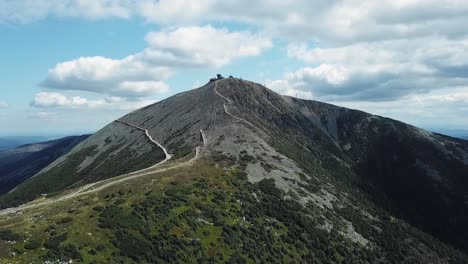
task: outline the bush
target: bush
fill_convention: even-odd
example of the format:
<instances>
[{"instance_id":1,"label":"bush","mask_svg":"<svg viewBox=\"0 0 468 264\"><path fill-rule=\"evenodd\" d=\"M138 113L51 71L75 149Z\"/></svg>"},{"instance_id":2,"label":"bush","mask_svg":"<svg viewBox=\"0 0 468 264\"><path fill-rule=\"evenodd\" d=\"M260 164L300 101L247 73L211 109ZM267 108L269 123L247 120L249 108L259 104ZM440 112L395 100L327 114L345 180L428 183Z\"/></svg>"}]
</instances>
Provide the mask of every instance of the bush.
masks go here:
<instances>
[{"instance_id":1,"label":"bush","mask_svg":"<svg viewBox=\"0 0 468 264\"><path fill-rule=\"evenodd\" d=\"M74 220L73 219L73 218L68 216L66 217L65 217L61 219L56 223L59 224L64 224L69 223Z\"/></svg>"},{"instance_id":2,"label":"bush","mask_svg":"<svg viewBox=\"0 0 468 264\"><path fill-rule=\"evenodd\" d=\"M103 206L96 206L92 208L94 211L101 212L105 209L104 208Z\"/></svg>"},{"instance_id":3,"label":"bush","mask_svg":"<svg viewBox=\"0 0 468 264\"><path fill-rule=\"evenodd\" d=\"M24 247L27 250L33 250L39 248L41 246L41 242L40 242L36 240L31 240L25 244Z\"/></svg>"},{"instance_id":4,"label":"bush","mask_svg":"<svg viewBox=\"0 0 468 264\"><path fill-rule=\"evenodd\" d=\"M44 246L49 249L54 249L59 247L61 243L67 239L67 233L63 233L63 234L51 237L45 244L44 242Z\"/></svg>"},{"instance_id":5,"label":"bush","mask_svg":"<svg viewBox=\"0 0 468 264\"><path fill-rule=\"evenodd\" d=\"M67 258L76 259L81 259L81 254L77 247L75 245L71 244L67 244L66 246L60 248L61 257L62 256Z\"/></svg>"},{"instance_id":6,"label":"bush","mask_svg":"<svg viewBox=\"0 0 468 264\"><path fill-rule=\"evenodd\" d=\"M236 177L242 180L247 180L248 176L247 178L247 173L246 173L242 171L237 171L235 174Z\"/></svg>"},{"instance_id":7,"label":"bush","mask_svg":"<svg viewBox=\"0 0 468 264\"><path fill-rule=\"evenodd\" d=\"M116 240L113 241L113 243L120 251L122 255L129 257L135 260L139 259L144 258L145 254L152 251L151 245L148 242L137 237L131 233L124 230L120 230L116 232Z\"/></svg>"},{"instance_id":8,"label":"bush","mask_svg":"<svg viewBox=\"0 0 468 264\"><path fill-rule=\"evenodd\" d=\"M23 239L23 236L20 235L10 230L4 230L0 231L0 238L1 240L10 241L18 241Z\"/></svg>"},{"instance_id":9,"label":"bush","mask_svg":"<svg viewBox=\"0 0 468 264\"><path fill-rule=\"evenodd\" d=\"M258 182L259 189L266 194L272 195L275 196L280 196L280 190L277 188L276 188L274 179L262 179L262 180Z\"/></svg>"},{"instance_id":10,"label":"bush","mask_svg":"<svg viewBox=\"0 0 468 264\"><path fill-rule=\"evenodd\" d=\"M106 247L104 245L100 244L99 244L96 249L98 252L101 252L106 250Z\"/></svg>"},{"instance_id":11,"label":"bush","mask_svg":"<svg viewBox=\"0 0 468 264\"><path fill-rule=\"evenodd\" d=\"M119 205L125 203L125 200L121 198L120 198L115 201L115 205Z\"/></svg>"}]
</instances>

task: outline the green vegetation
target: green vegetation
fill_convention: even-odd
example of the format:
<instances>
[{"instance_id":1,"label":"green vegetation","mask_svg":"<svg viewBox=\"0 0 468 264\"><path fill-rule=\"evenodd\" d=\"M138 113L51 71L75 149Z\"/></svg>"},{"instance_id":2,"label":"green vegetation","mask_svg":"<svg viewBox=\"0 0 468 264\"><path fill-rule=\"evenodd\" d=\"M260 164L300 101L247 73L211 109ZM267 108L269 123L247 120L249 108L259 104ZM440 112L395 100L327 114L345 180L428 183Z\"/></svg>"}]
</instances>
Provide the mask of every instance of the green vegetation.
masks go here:
<instances>
[{"instance_id":1,"label":"green vegetation","mask_svg":"<svg viewBox=\"0 0 468 264\"><path fill-rule=\"evenodd\" d=\"M246 173L236 169L227 171L211 166L209 161L175 172L163 177L146 192L141 183L135 182L130 189L113 188L99 195L78 200L77 209L70 208L65 215L59 209L51 218L38 221L34 227L29 225L16 227L17 233L5 229L0 232L0 239L21 241L11 246L11 251L26 254L14 257L4 258L5 263L15 261L38 263L47 260L73 260L86 263L166 263L170 262L189 263L294 263L302 262L318 263L418 263L418 255L412 250L422 243L442 256L451 257L452 263L463 263L465 256L415 229L387 217L378 225L382 232L375 232L359 213L345 207L337 212L353 223L357 231L367 237L372 237L373 247L364 247L345 238L339 233L343 226L339 219L311 203L304 207L291 199L283 200L284 193L275 187L274 179L266 179L254 184L248 182ZM329 232L320 227L324 224L323 215L330 219L335 227ZM20 229L31 234L26 243L22 242ZM410 237L417 239L406 243ZM47 224L52 220L57 224Z\"/></svg>"},{"instance_id":2,"label":"green vegetation","mask_svg":"<svg viewBox=\"0 0 468 264\"><path fill-rule=\"evenodd\" d=\"M235 102L230 109L267 133L270 145L282 154L267 160L267 149L258 147L261 142L237 135L234 143L244 146L239 156L217 150L190 166L183 166L136 178L102 189L96 193L86 193L76 198L27 210L17 215L10 215L0 219L0 263L42 263L48 260L81 263L376 263L468 263L466 255L414 227L419 219L403 218L404 209L413 209L413 215L433 216L443 210L430 210L441 205L440 198L456 193L462 200L467 180L457 180L453 189L430 196L440 186L427 184L414 164L416 158L436 165L442 175L462 175L467 169L430 144L418 142L408 127L390 120L373 117L363 113L294 99L287 102L275 94L243 83L242 89L225 89L226 95ZM78 173L74 170L86 156L95 154L96 150L92 148L77 153L66 162L18 189L20 193L30 191L28 199L46 194L43 200L60 197L62 190L150 165L163 158L161 151L151 151L152 155L144 155L131 164L128 157L136 153L126 150L115 156L110 155L119 146L115 146L96 159L90 168ZM163 131L170 127L161 123L164 119L196 111L201 118L212 104L179 103L180 96L165 104L159 104L145 114L148 127L160 126ZM178 159L194 153L192 144L199 144L194 127L200 120L191 117L189 122L183 123L162 143L170 149L176 159L163 165L180 164ZM254 183L247 181L260 175L247 175L245 168L254 163L270 173L267 178ZM280 175L287 172L283 155L296 163L300 170L293 169L290 175ZM456 158L462 155L456 143L446 145ZM13 196L10 201L4 200L2 206L12 205L24 196ZM439 230L459 231L447 223ZM226 136L218 136L214 145L221 146ZM195 97L209 99L214 96L211 90L206 90L207 96ZM464 204L456 204L461 215L465 213ZM442 223L436 218L430 218L427 223ZM51 186L50 180L59 181L58 186ZM104 144L110 144L112 139L107 137ZM411 136L402 139L402 132Z\"/></svg>"},{"instance_id":3,"label":"green vegetation","mask_svg":"<svg viewBox=\"0 0 468 264\"><path fill-rule=\"evenodd\" d=\"M361 135L348 131L343 128L342 133L352 136L348 139L351 145L355 146L350 154L356 159L362 159L359 166L370 164L369 168L348 168L336 159L332 159L327 155L321 155L319 148L313 148L314 144L307 139L302 139L300 144L292 144L283 138L289 138L282 134L275 136L270 143L281 153L298 163L311 178L300 174L300 178L308 184L298 184L312 193L318 192L327 183L331 183L335 189L348 193L345 199L373 214L378 219L386 219L386 221L379 222L378 227L360 212L351 206L338 209L334 217L328 213L324 215L336 224L337 216L350 221L357 232L367 238L371 238L377 247L376 251L386 252L385 257L393 263L425 263L423 259L429 257L422 252L429 249L445 259L450 259L450 263L463 263L467 261L466 255L416 228L401 221L388 221L387 219L394 219L385 209L398 214L405 219L401 212L390 206L392 204L388 196L379 189L372 185L374 180L368 178L373 177L385 182L383 189L387 191L393 188L395 184L402 180L400 188L392 190L398 193L411 193L399 202L407 204L401 208L413 208L411 214L420 210L422 204L428 204L434 205L436 200L441 198L434 196L430 197L426 196L430 191L418 198L414 198L415 191L403 190L411 184L411 189L418 192L427 191L426 186L422 184L427 180L414 170L414 160L402 146L414 148L422 143L415 142L403 142L394 135L384 139L381 135L371 131L367 131L370 138L365 138ZM394 122L385 119L375 124L383 131L390 134L395 133ZM352 112L347 116L343 116L353 120L339 120L339 127L344 123L350 124L366 117L362 112ZM367 149L367 144L372 145L372 149L380 149L380 153L372 152L363 156ZM404 155L399 161L406 162L403 164L395 162L395 155ZM432 223L433 219L429 218L419 222ZM397 122L398 131L405 129ZM434 211L425 211L424 213L433 215ZM451 229L448 224L438 229L446 228ZM348 160L348 157L338 156L344 160ZM360 187L366 192L362 192L356 187ZM389 160L394 164L385 164ZM382 142L387 147L381 147ZM387 175L381 176L382 172ZM464 232L465 228L459 229ZM444 210L435 210L439 212Z\"/></svg>"},{"instance_id":4,"label":"green vegetation","mask_svg":"<svg viewBox=\"0 0 468 264\"><path fill-rule=\"evenodd\" d=\"M78 169L81 163L88 157L92 157L97 155L96 147L90 147L77 152L69 156L66 161L50 170L31 179L18 186L15 191L0 198L0 208L5 208L15 206L32 200L44 194L48 198L52 197L64 190L72 186L74 187L135 171L152 166L165 158L163 151L155 146L151 145L152 150L143 155L137 156L128 148L123 149L118 154L110 155L115 151L121 148L124 145L115 145L99 155L89 166L82 170ZM127 157L133 157L131 160Z\"/></svg>"},{"instance_id":5,"label":"green vegetation","mask_svg":"<svg viewBox=\"0 0 468 264\"><path fill-rule=\"evenodd\" d=\"M32 250L36 249L40 247L42 243L40 241L36 240L32 240L28 241L24 246L24 249L28 250Z\"/></svg>"},{"instance_id":6,"label":"green vegetation","mask_svg":"<svg viewBox=\"0 0 468 264\"><path fill-rule=\"evenodd\" d=\"M313 214L310 208L305 208L293 201L285 201L280 198L281 191L275 187L273 180L264 180L256 184L250 184L243 177L242 173L236 171L226 174L218 171L216 176L197 178L192 182L167 186L165 193L148 193L142 201L124 206L108 205L99 216L99 227L110 231L113 235L112 246L118 249L120 257L125 261L146 262L150 263L161 262L226 262L230 263L247 262L261 262L280 263L294 261L321 259L328 262L343 258L369 260L374 257L373 253L358 245L346 241L339 247L333 241L341 241L342 237L337 233L329 233L317 227L318 218L305 216ZM251 193L256 193L257 201ZM300 233L303 238L297 239ZM356 256L356 250L360 253Z\"/></svg>"},{"instance_id":7,"label":"green vegetation","mask_svg":"<svg viewBox=\"0 0 468 264\"><path fill-rule=\"evenodd\" d=\"M272 180L264 180L256 184L249 183L245 174L239 170L225 171L205 163L205 165L187 169L163 180L149 192L140 192L117 189L102 194L98 200L88 198L78 202L76 210L68 209L70 213L55 216L51 219L36 221L35 227L28 225L20 225L14 229L32 234L28 241L15 244L12 248L14 252L27 254L21 255L20 261L69 260L103 263L104 262L132 262L153 263L178 261L183 262L217 262L236 263L271 262L276 263L320 260L328 262L344 259L370 260L376 257L371 251L349 241L342 242L343 238L336 232L329 233L317 227L320 222L317 209L313 206L303 207L292 200L286 201L281 198L281 191L276 188ZM19 237L10 231L2 231L2 238ZM54 225L47 224L51 221L58 223ZM139 183L135 188L141 188Z\"/></svg>"},{"instance_id":8,"label":"green vegetation","mask_svg":"<svg viewBox=\"0 0 468 264\"><path fill-rule=\"evenodd\" d=\"M7 229L5 230L0 230L0 240L9 241L18 241L23 239L23 236L19 234L12 231L12 230Z\"/></svg>"},{"instance_id":9,"label":"green vegetation","mask_svg":"<svg viewBox=\"0 0 468 264\"><path fill-rule=\"evenodd\" d=\"M69 223L73 221L73 218L69 216L62 218L56 223L61 224L65 224Z\"/></svg>"}]
</instances>

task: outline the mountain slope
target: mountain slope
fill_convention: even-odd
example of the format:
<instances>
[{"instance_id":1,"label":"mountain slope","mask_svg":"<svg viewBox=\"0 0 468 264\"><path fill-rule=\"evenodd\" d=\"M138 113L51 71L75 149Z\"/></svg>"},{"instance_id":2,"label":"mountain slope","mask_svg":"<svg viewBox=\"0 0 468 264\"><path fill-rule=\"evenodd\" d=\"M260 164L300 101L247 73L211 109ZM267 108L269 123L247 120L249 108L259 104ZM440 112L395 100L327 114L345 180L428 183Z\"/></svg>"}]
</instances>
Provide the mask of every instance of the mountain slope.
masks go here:
<instances>
[{"instance_id":1,"label":"mountain slope","mask_svg":"<svg viewBox=\"0 0 468 264\"><path fill-rule=\"evenodd\" d=\"M280 96L256 84L244 85L235 80L230 80L230 85L226 86L223 93L234 101L238 110L238 115L257 125L272 136L271 141L273 145L284 147L282 152L300 164L303 157L308 157L303 162L303 168L309 168L309 173L318 177L330 177L338 184L358 186L370 195L370 199L418 227L468 250L466 246L468 215L467 199L468 191L468 142L454 138L428 132L397 121L372 115L362 112L333 106L322 103Z\"/></svg>"},{"instance_id":2,"label":"mountain slope","mask_svg":"<svg viewBox=\"0 0 468 264\"><path fill-rule=\"evenodd\" d=\"M13 149L1 152L0 153L0 194L2 194L9 191L47 166L55 160L65 154L82 141L86 139L87 135L83 136L67 137L60 139L44 142L26 145Z\"/></svg>"},{"instance_id":3,"label":"mountain slope","mask_svg":"<svg viewBox=\"0 0 468 264\"><path fill-rule=\"evenodd\" d=\"M197 260L201 262L308 262L321 261L327 263L466 263L468 257L450 245L466 250L466 181L464 176L468 175L468 146L466 141L427 132L397 121L323 103L281 96L258 84L233 78L211 82L201 88L182 93L131 113L108 125L1 200L4 206L33 199L42 193L66 190L51 197L42 197L24 206L0 212L5 218L0 221L0 230L5 227L4 239L19 241L13 246L2 246L6 255L17 261L72 259L88 262L92 260L153 263ZM28 253L16 258L11 254L22 251ZM32 234L28 239L19 239L23 233ZM28 220L32 217L37 220L33 228Z\"/></svg>"},{"instance_id":4,"label":"mountain slope","mask_svg":"<svg viewBox=\"0 0 468 264\"><path fill-rule=\"evenodd\" d=\"M36 142L46 141L48 137L38 136L9 136L7 137L0 137L0 151L2 151L18 147L23 145L30 144Z\"/></svg>"},{"instance_id":5,"label":"mountain slope","mask_svg":"<svg viewBox=\"0 0 468 264\"><path fill-rule=\"evenodd\" d=\"M6 150L0 152L0 166L9 163L25 158L33 153L40 151L52 145L54 141L49 141L45 142L30 144L17 147L12 149Z\"/></svg>"}]
</instances>

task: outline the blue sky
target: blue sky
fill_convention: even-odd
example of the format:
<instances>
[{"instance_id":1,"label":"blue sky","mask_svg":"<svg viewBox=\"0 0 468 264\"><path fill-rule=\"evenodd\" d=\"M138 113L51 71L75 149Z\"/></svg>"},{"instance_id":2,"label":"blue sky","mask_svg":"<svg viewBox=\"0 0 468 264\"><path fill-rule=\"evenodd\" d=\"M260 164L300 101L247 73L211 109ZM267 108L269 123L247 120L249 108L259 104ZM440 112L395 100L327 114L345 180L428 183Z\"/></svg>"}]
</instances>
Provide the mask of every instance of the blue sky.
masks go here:
<instances>
[{"instance_id":1,"label":"blue sky","mask_svg":"<svg viewBox=\"0 0 468 264\"><path fill-rule=\"evenodd\" d=\"M215 73L230 74L261 83L280 93L308 99L320 100L393 118L431 130L446 131L468 130L468 28L468 4L463 1L449 0L440 1L424 0L398 1L383 0L378 3L368 0L319 1L291 0L280 1L264 0L253 3L241 0L216 1L212 0L141 0L62 0L12 1L0 0L0 92L0 135L76 134L92 132L130 111L203 84Z\"/></svg>"}]
</instances>

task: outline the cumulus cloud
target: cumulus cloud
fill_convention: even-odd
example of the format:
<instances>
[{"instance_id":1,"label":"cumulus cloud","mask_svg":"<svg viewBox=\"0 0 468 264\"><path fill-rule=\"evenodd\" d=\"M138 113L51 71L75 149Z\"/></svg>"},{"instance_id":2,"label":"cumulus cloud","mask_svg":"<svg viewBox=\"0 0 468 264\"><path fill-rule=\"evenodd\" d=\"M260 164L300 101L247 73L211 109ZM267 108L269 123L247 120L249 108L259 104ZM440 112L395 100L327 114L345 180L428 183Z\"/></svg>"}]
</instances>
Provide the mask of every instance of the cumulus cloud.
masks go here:
<instances>
[{"instance_id":1,"label":"cumulus cloud","mask_svg":"<svg viewBox=\"0 0 468 264\"><path fill-rule=\"evenodd\" d=\"M158 24L169 25L203 23L214 21L241 22L255 25L275 36L280 37L327 42L347 42L379 40L410 37L431 34L437 34L447 36L458 36L462 32L466 32L468 5L467 1L453 0L418 0L404 1L384 0L378 1L364 0L320 1L298 0L260 0L256 1L236 0L200 0L196 1L188 0L142 0L135 7L135 15L142 16L147 20Z\"/></svg>"},{"instance_id":2,"label":"cumulus cloud","mask_svg":"<svg viewBox=\"0 0 468 264\"><path fill-rule=\"evenodd\" d=\"M328 1L292 0L261 0L255 1L235 0L109 0L19 0L15 1L0 1L0 23L26 23L52 16L63 18L76 17L87 19L99 19L112 18L129 19L137 17L158 25L162 30L146 35L147 46L144 50L121 59L113 59L101 57L86 57L58 64L50 70L41 86L57 90L83 90L106 94L105 103L120 98L141 98L155 93L166 92L169 88L166 81L176 69L202 67L221 67L239 58L259 55L272 46L271 38L283 43L293 43L286 47L288 57L305 64L298 69L289 69L282 77L267 81L267 85L284 94L335 102L341 104L362 106L364 110L386 111L390 113L407 104L416 104L414 115L423 116L429 107L423 107L421 102L443 112L451 95L464 99L459 91L468 88L468 1L454 0L350 0ZM234 25L249 28L250 32L234 32L205 25L211 23ZM456 110L458 114L467 113L460 110ZM458 105L460 101L450 103Z\"/></svg>"},{"instance_id":3,"label":"cumulus cloud","mask_svg":"<svg viewBox=\"0 0 468 264\"><path fill-rule=\"evenodd\" d=\"M406 122L414 125L431 129L447 130L450 129L465 129L468 122L468 89L464 88L449 88L441 90L433 91L424 94L415 94L405 96L397 100L381 102L363 101L344 101L334 102L346 107L357 109L392 118Z\"/></svg>"},{"instance_id":4,"label":"cumulus cloud","mask_svg":"<svg viewBox=\"0 0 468 264\"><path fill-rule=\"evenodd\" d=\"M50 69L46 78L40 85L46 88L65 90L79 90L119 96L140 97L151 95L151 94L165 92L169 90L168 86L161 81L168 78L171 74L171 70L166 67L145 63L133 55L120 60L116 60L102 57L85 57L57 64L54 68Z\"/></svg>"},{"instance_id":5,"label":"cumulus cloud","mask_svg":"<svg viewBox=\"0 0 468 264\"><path fill-rule=\"evenodd\" d=\"M310 40L342 42L348 42L404 38L432 34L456 37L466 32L468 2L457 0L416 0L406 1L384 0L379 1L367 0L318 1L302 0L261 0L255 1L237 0L103 0L16 0L0 2L0 21L12 23L25 23L42 19L48 16L69 17L78 17L88 19L121 18L142 17L148 21L163 25L198 25L215 21L236 22L253 24L276 36L283 37Z\"/></svg>"},{"instance_id":6,"label":"cumulus cloud","mask_svg":"<svg viewBox=\"0 0 468 264\"><path fill-rule=\"evenodd\" d=\"M169 92L169 87L164 81L170 77L175 68L210 67L219 67L227 64L237 58L257 56L273 45L269 39L246 32L231 32L225 29L217 29L211 26L203 27L184 27L169 31L149 32L146 37L149 46L141 52L130 55L120 60L101 57L84 57L60 63L50 70L45 80L40 85L46 88L64 90L76 90L89 91L113 96L136 97L145 97L157 93Z\"/></svg>"},{"instance_id":7,"label":"cumulus cloud","mask_svg":"<svg viewBox=\"0 0 468 264\"><path fill-rule=\"evenodd\" d=\"M55 113L54 110L69 110L84 109L107 110L117 110L132 111L156 102L153 100L139 98L134 100L123 97L110 96L100 99L91 99L80 96L68 96L64 94L55 92L38 92L35 96L30 105L37 109L43 109L38 112Z\"/></svg>"},{"instance_id":8,"label":"cumulus cloud","mask_svg":"<svg viewBox=\"0 0 468 264\"><path fill-rule=\"evenodd\" d=\"M50 108L57 107L70 108L74 108L86 106L96 106L104 103L101 101L91 101L85 98L78 96L68 97L60 93L50 92L40 92L35 95L35 97L31 103L32 106L40 108Z\"/></svg>"},{"instance_id":9,"label":"cumulus cloud","mask_svg":"<svg viewBox=\"0 0 468 264\"><path fill-rule=\"evenodd\" d=\"M273 45L270 39L244 31L240 32L231 32L226 29L218 29L211 26L205 26L201 27L182 27L172 31L151 32L146 37L149 47L140 55L146 60L157 62L165 65L189 67L207 67L205 66L218 67L223 66L235 59L245 57L258 56Z\"/></svg>"},{"instance_id":10,"label":"cumulus cloud","mask_svg":"<svg viewBox=\"0 0 468 264\"><path fill-rule=\"evenodd\" d=\"M49 16L64 17L75 17L88 19L92 20L108 18L122 18L129 19L132 15L135 3L133 0L17 0L11 1L7 0L5 1L0 1L0 23L28 23L43 19Z\"/></svg>"},{"instance_id":11,"label":"cumulus cloud","mask_svg":"<svg viewBox=\"0 0 468 264\"><path fill-rule=\"evenodd\" d=\"M8 103L7 103L4 101L0 101L0 108L5 108L9 107Z\"/></svg>"},{"instance_id":12,"label":"cumulus cloud","mask_svg":"<svg viewBox=\"0 0 468 264\"><path fill-rule=\"evenodd\" d=\"M310 48L303 44L289 45L288 50L288 56L302 61L310 65L296 71L285 74L283 81L285 86L289 89L312 92L319 100L358 100L379 101L394 100L410 94L417 94L426 93L432 90L443 89L450 87L468 86L468 39L461 39L453 40L438 36L429 36L412 39L405 39L365 42L329 48L319 47Z\"/></svg>"},{"instance_id":13,"label":"cumulus cloud","mask_svg":"<svg viewBox=\"0 0 468 264\"><path fill-rule=\"evenodd\" d=\"M27 115L28 118L32 119L49 120L47 121L54 120L58 120L58 116L57 113L53 112L45 111L34 111L36 112L32 112Z\"/></svg>"}]
</instances>

